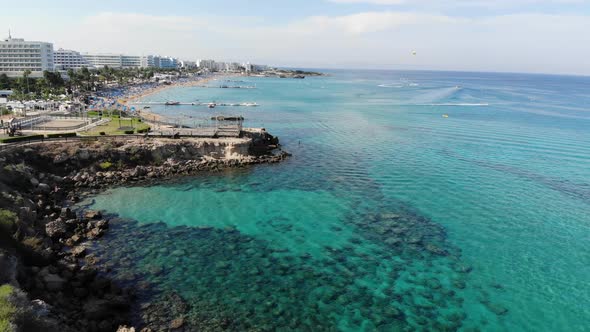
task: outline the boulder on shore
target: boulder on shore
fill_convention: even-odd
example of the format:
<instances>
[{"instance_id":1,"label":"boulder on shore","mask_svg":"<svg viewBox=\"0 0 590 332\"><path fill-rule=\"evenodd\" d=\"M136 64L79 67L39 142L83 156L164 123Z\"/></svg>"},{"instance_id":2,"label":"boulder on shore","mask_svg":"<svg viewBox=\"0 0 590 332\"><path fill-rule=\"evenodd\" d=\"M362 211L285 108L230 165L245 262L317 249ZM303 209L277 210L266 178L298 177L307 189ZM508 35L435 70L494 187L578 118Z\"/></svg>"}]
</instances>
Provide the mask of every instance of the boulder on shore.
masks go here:
<instances>
[{"instance_id":1,"label":"boulder on shore","mask_svg":"<svg viewBox=\"0 0 590 332\"><path fill-rule=\"evenodd\" d=\"M67 230L67 226L65 222L60 218L59 218L54 221L47 223L45 228L46 234L50 237L54 238L58 238L66 234Z\"/></svg>"}]
</instances>

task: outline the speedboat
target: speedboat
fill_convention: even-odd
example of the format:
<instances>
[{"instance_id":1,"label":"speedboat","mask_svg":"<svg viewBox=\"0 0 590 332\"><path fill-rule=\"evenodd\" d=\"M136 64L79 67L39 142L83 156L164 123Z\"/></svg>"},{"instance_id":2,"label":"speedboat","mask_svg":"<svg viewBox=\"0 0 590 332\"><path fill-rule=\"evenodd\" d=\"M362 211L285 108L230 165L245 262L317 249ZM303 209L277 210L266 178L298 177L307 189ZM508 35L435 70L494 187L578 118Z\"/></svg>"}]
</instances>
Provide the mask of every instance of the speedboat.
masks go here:
<instances>
[{"instance_id":1,"label":"speedboat","mask_svg":"<svg viewBox=\"0 0 590 332\"><path fill-rule=\"evenodd\" d=\"M164 104L168 106L173 105L178 105L181 103L177 101L169 101Z\"/></svg>"},{"instance_id":2,"label":"speedboat","mask_svg":"<svg viewBox=\"0 0 590 332\"><path fill-rule=\"evenodd\" d=\"M217 106L216 103L209 103L208 106L208 108L215 108Z\"/></svg>"}]
</instances>

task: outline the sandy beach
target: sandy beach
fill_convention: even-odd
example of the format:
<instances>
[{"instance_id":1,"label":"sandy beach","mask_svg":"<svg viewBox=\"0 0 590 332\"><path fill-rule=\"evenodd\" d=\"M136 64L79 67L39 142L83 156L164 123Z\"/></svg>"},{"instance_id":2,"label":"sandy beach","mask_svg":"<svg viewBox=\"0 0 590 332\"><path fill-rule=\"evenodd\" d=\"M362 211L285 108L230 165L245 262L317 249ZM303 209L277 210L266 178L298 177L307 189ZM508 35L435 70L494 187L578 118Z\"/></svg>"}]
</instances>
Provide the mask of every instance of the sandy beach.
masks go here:
<instances>
[{"instance_id":1,"label":"sandy beach","mask_svg":"<svg viewBox=\"0 0 590 332\"><path fill-rule=\"evenodd\" d=\"M174 82L169 85L160 85L154 88L144 90L139 93L130 96L124 99L120 99L119 102L122 104L129 106L134 103L145 97L156 94L171 88L184 87L190 87L201 86L206 84L221 77L228 76L224 74L214 74L208 77L195 79L195 80L179 82ZM151 112L145 109L141 109L137 111L141 114L141 116L149 120L158 121L165 121L165 116Z\"/></svg>"}]
</instances>

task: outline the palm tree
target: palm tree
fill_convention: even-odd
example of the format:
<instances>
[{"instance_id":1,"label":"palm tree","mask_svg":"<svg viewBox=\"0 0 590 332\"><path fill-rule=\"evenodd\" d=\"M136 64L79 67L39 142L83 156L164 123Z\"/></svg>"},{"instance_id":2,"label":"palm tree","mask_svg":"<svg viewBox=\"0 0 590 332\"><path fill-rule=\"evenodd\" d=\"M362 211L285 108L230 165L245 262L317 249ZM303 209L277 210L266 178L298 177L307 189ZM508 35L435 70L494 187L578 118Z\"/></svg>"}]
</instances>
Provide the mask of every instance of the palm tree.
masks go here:
<instances>
[{"instance_id":1,"label":"palm tree","mask_svg":"<svg viewBox=\"0 0 590 332\"><path fill-rule=\"evenodd\" d=\"M26 81L27 87L27 94L29 94L29 82L28 78L31 74L32 73L31 70L27 69L23 72L23 77Z\"/></svg>"}]
</instances>

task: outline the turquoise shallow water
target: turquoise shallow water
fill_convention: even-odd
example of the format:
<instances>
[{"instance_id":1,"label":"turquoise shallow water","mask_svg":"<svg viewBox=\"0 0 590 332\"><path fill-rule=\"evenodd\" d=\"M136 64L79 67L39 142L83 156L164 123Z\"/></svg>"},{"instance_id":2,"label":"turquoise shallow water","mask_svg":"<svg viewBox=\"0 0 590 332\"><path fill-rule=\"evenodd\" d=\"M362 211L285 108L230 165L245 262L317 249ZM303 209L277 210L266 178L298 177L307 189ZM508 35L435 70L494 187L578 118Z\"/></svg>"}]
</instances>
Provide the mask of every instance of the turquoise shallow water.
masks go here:
<instances>
[{"instance_id":1,"label":"turquoise shallow water","mask_svg":"<svg viewBox=\"0 0 590 332\"><path fill-rule=\"evenodd\" d=\"M189 318L195 326L212 315L229 319L226 329L301 330L436 330L585 331L590 325L590 92L590 78L531 75L435 72L335 71L334 76L301 80L245 78L257 90L178 88L145 98L152 101L173 100L183 101L258 102L258 108L215 108L215 113L245 115L247 126L263 126L279 136L285 149L295 155L286 162L213 175L204 175L151 187L119 188L95 197L92 206L134 221L115 222L107 238L96 250L101 255L116 258L113 275L124 281L144 279L153 283L155 295L176 290L195 308ZM151 110L194 125L212 114L210 110L193 106L160 107Z\"/></svg>"}]
</instances>

